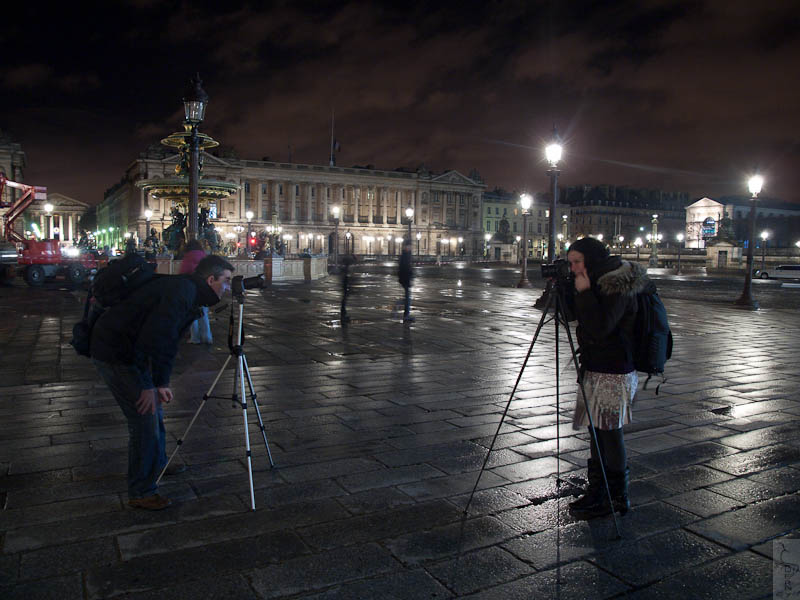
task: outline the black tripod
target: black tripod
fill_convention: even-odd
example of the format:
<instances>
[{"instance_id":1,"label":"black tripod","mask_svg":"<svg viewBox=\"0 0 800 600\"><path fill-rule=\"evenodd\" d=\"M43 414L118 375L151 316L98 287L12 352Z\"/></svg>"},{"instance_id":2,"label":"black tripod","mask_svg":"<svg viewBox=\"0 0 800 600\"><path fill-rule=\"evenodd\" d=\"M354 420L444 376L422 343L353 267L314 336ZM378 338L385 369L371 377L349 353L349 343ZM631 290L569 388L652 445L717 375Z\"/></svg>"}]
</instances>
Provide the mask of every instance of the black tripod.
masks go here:
<instances>
[{"instance_id":1,"label":"black tripod","mask_svg":"<svg viewBox=\"0 0 800 600\"><path fill-rule=\"evenodd\" d=\"M466 515L497 438L538 337L544 325L552 320L555 328L556 406L556 427L557 437L556 462L557 466L556 483L559 487L561 483L560 474L560 387L559 378L560 374L559 355L559 324L566 332L571 351L572 361L578 374L578 382L586 411L590 423L591 441L595 446L611 511L618 537L622 537L616 517L607 477L591 411L590 411L583 383L583 375L577 361L577 354L568 321L563 287L568 284L561 275L551 280L544 309L523 364L497 428L474 486L464 510ZM548 320L548 314L552 307L553 313Z\"/></svg>"},{"instance_id":2,"label":"black tripod","mask_svg":"<svg viewBox=\"0 0 800 600\"><path fill-rule=\"evenodd\" d=\"M255 511L255 502L247 412L247 398L245 392L245 376L249 389L251 402L255 408L261 433L263 437L271 468L274 465L257 399L244 350L243 326L244 290L241 286L241 280L237 283L236 279L243 279L237 276L233 284L233 297L236 302L232 303L229 321L228 342L230 353L214 380L208 391L204 395L202 401L182 437L178 439L176 446L163 469L156 483L160 482L170 463L176 455L207 401L212 398L221 399L226 398L212 396L213 391L221 378L232 358L236 358L236 363L232 394L230 398L234 405L240 403L243 412L244 422L244 432L251 504L251 508ZM236 336L236 344L234 344L234 304L238 305L238 324Z\"/></svg>"}]
</instances>

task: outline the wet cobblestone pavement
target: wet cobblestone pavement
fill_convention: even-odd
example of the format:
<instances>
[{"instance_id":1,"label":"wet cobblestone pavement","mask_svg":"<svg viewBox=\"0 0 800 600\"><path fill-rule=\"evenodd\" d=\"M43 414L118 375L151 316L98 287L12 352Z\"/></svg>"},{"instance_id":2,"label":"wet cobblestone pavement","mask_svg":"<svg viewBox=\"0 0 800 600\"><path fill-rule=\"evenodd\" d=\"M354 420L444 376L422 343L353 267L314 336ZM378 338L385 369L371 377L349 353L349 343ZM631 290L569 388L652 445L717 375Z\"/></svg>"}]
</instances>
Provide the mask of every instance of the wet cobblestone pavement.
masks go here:
<instances>
[{"instance_id":1,"label":"wet cobblestone pavement","mask_svg":"<svg viewBox=\"0 0 800 600\"><path fill-rule=\"evenodd\" d=\"M617 539L612 519L575 521L566 509L576 482L585 474L587 435L570 427L576 380L565 337L560 340L561 398L555 399L555 346L552 326L542 330L466 518L462 513L541 316L531 305L542 289L513 289L518 270L449 267L418 269L413 300L417 322L406 326L390 315L401 290L389 268L360 268L349 307L353 321L343 329L339 320L339 280L279 285L247 294L245 347L276 467L270 469L253 410L249 410L257 511L251 512L241 409L231 404L232 371L228 370L199 417L181 450L188 471L168 478L160 490L177 503L159 514L132 510L126 504L127 429L119 409L89 363L68 346L71 327L80 315L82 292L59 288L31 289L19 283L0 288L0 506L0 598L110 598L773 598L773 541L800 537L800 378L797 367L800 290L755 281L754 293L764 308L756 314L731 307L742 281L694 277L657 279L675 335L675 351L659 394L641 390L634 407L634 423L626 428L631 474L632 510L619 521L623 539ZM213 347L182 345L172 383L176 398L166 411L170 445L182 434L226 357L227 311L212 315Z\"/></svg>"}]
</instances>

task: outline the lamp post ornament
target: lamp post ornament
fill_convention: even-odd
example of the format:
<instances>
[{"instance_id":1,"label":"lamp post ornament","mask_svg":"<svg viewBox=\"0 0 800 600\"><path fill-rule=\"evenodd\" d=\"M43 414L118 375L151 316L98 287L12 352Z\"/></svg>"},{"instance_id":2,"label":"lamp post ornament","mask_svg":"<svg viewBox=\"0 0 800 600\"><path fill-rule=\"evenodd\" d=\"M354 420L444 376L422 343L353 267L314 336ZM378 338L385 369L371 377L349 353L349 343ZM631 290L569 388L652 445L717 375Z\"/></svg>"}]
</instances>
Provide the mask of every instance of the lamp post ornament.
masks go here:
<instances>
[{"instance_id":1,"label":"lamp post ornament","mask_svg":"<svg viewBox=\"0 0 800 600\"><path fill-rule=\"evenodd\" d=\"M339 245L338 240L338 236L339 216L340 210L339 206L332 206L332 212L334 219L335 226L334 239L334 264L338 266L338 251Z\"/></svg>"},{"instance_id":2,"label":"lamp post ornament","mask_svg":"<svg viewBox=\"0 0 800 600\"><path fill-rule=\"evenodd\" d=\"M190 187L187 227L187 240L197 239L198 227L198 196L199 164L199 147L198 126L204 119L205 110L209 97L202 87L202 82L198 74L188 83L183 100L185 111L185 122L191 126L190 148L191 164L189 173Z\"/></svg>"},{"instance_id":3,"label":"lamp post ornament","mask_svg":"<svg viewBox=\"0 0 800 600\"><path fill-rule=\"evenodd\" d=\"M559 137L555 126L553 129L553 138L551 142L545 149L545 153L549 166L547 172L551 180L551 192L549 212L548 241L548 261L551 262L555 260L556 223L555 218L558 201L558 177L560 173L558 166L559 161L561 160L563 149L559 141Z\"/></svg>"},{"instance_id":4,"label":"lamp post ornament","mask_svg":"<svg viewBox=\"0 0 800 600\"><path fill-rule=\"evenodd\" d=\"M412 223L414 215L414 209L411 207L407 207L405 213L407 218L408 226L408 235L407 235L409 242L411 239L411 231Z\"/></svg>"},{"instance_id":5,"label":"lamp post ornament","mask_svg":"<svg viewBox=\"0 0 800 600\"><path fill-rule=\"evenodd\" d=\"M521 277L517 285L518 288L525 287L530 287L531 284L527 278L527 261L528 247L527 224L527 218L533 201L533 197L530 194L524 193L520 195L520 205L522 209L523 221L523 236L522 234L523 243L522 266Z\"/></svg>"}]
</instances>

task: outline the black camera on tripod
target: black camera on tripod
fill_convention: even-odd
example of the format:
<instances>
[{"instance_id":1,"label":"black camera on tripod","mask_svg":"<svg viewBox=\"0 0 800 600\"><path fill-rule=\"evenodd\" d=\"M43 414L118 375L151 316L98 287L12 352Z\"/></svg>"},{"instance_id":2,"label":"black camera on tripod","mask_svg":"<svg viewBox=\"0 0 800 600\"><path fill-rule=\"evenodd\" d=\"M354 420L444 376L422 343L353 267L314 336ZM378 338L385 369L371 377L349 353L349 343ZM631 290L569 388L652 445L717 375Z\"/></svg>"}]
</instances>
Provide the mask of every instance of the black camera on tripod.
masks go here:
<instances>
[{"instance_id":1,"label":"black camera on tripod","mask_svg":"<svg viewBox=\"0 0 800 600\"><path fill-rule=\"evenodd\" d=\"M557 259L550 263L541 264L541 273L543 278L554 280L558 283L565 283L571 281L573 277L569 264L565 259Z\"/></svg>"},{"instance_id":2,"label":"black camera on tripod","mask_svg":"<svg viewBox=\"0 0 800 600\"><path fill-rule=\"evenodd\" d=\"M232 281L231 286L231 291L234 296L243 296L245 290L252 289L258 289L263 288L265 278L263 274L246 278L242 276L235 276Z\"/></svg>"}]
</instances>

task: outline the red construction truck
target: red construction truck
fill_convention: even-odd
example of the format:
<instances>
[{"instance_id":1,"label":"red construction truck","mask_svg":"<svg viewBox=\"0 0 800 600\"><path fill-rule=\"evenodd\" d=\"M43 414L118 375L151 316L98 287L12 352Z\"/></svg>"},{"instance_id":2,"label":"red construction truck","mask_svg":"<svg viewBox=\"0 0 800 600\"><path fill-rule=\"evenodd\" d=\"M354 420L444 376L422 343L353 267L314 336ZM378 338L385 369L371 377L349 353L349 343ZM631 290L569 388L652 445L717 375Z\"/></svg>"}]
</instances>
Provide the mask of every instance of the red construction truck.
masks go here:
<instances>
[{"instance_id":1,"label":"red construction truck","mask_svg":"<svg viewBox=\"0 0 800 600\"><path fill-rule=\"evenodd\" d=\"M13 229L13 223L34 200L47 200L47 191L45 187L28 185L9 180L0 173L0 207L3 211L0 238L0 281L12 278L17 274L23 275L27 283L32 286L42 285L47 279L62 275L75 284L83 283L91 275L107 263L107 259L101 257L95 252L61 248L58 240L46 239L42 240L26 239ZM2 192L5 186L22 191L17 200L2 202Z\"/></svg>"}]
</instances>

